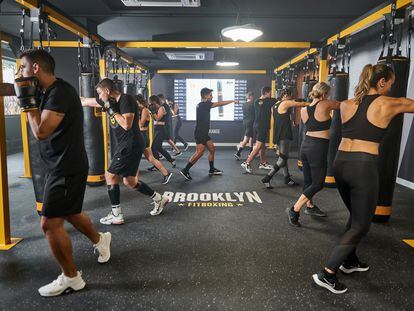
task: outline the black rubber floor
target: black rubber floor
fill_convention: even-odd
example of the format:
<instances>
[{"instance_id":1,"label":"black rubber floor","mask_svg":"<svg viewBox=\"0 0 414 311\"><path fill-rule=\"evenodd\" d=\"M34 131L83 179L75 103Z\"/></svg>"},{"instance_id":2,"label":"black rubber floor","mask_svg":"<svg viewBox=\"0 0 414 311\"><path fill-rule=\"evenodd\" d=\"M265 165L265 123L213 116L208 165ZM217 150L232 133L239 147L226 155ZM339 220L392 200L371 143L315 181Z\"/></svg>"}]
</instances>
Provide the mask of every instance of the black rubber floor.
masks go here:
<instances>
[{"instance_id":1,"label":"black rubber floor","mask_svg":"<svg viewBox=\"0 0 414 311\"><path fill-rule=\"evenodd\" d=\"M99 265L88 240L68 226L72 238L77 265L87 283L86 290L54 298L42 298L36 293L39 287L55 279L60 272L51 255L38 223L33 204L34 198L30 180L18 178L22 171L21 155L9 156L9 175L12 227L12 235L26 239L10 251L0 253L0 309L9 310L280 310L414 310L414 248L404 243L403 239L414 239L414 191L398 186L396 190L393 215L389 224L374 224L359 250L359 257L370 264L371 270L366 273L339 278L350 288L348 293L337 297L312 285L311 275L320 269L345 225L347 214L336 189L324 189L314 200L329 216L324 219L314 219L303 214L301 218L303 228L293 228L288 225L285 208L291 206L300 192L300 187L292 188L285 186L280 175L274 179L275 190L264 190L259 180L266 173L255 166L255 175L243 175L240 163L233 158L233 150L218 149L215 165L224 171L223 176L207 177L208 162L204 157L192 170L193 181L188 182L176 171L169 185L160 186L161 176L158 172L149 173L145 169L149 166L144 159L142 178L160 192L174 192L173 201L160 217L149 216L150 200L138 193L122 188L121 200L127 222L122 226L110 227L99 224L99 218L109 213L109 203L105 187L87 189L84 207L100 231L110 230L113 234L112 257L107 265ZM302 176L290 160L294 177L302 183ZM187 151L177 163L182 168L191 152Z\"/></svg>"}]
</instances>

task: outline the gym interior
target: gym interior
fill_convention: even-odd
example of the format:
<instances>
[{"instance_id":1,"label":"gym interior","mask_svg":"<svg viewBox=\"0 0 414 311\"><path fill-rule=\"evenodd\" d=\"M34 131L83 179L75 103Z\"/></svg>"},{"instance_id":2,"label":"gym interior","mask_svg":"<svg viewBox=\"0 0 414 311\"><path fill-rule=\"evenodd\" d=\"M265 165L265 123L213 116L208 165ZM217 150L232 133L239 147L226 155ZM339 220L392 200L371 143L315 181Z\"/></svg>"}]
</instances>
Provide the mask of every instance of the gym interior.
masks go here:
<instances>
[{"instance_id":1,"label":"gym interior","mask_svg":"<svg viewBox=\"0 0 414 311\"><path fill-rule=\"evenodd\" d=\"M414 121L412 112L399 113L391 120L379 145L378 172L378 195L369 230L358 244L358 257L370 267L348 275L338 270L338 279L349 288L343 295L336 295L315 283L313 275L322 269L343 234L350 214L337 188L333 166L341 142L342 102L353 98L365 65L382 63L393 68L395 80L388 97L414 98L414 88L411 61L414 5L411 0L384 1L380 0L341 1L337 0L298 1L198 0L0 0L0 179L0 309L11 310L414 310L414 165ZM69 222L63 225L70 238L73 259L85 282L80 290L69 287L54 297L42 297L37 290L57 277L64 270L53 254L41 224L44 215L45 179L50 177L44 167L39 138L32 131L31 111L23 109L16 85L22 64L21 53L37 49L47 51L55 60L55 76L69 83L81 98L91 98L99 103L96 85L103 79L111 80L118 93L141 97L146 102L155 95L163 94L169 103L173 102L180 117L180 140L176 140L177 117L173 115L169 128L179 153L165 139L162 146L174 158L174 165L161 157L161 162L171 175L165 184L162 176L143 155L139 167L139 179L169 201L159 216L151 214L151 199L119 182L123 217L122 225L108 225L99 220L112 210L105 173L116 158L117 139L111 126L111 109L83 106L83 137L89 167L82 209L98 232L111 232L110 259L104 265L97 262L96 247ZM241 167L254 149L239 147L244 138L244 107L248 91L260 103L264 87L271 87L270 96L278 102L287 89L297 103L311 103L313 86L323 82L331 86L328 101L341 103L341 109L330 111L329 146L324 186L311 200L325 213L322 217L300 213L300 227L292 225L286 214L303 192L304 170L300 152L306 133L299 105L289 109L292 134L287 163L293 187L280 172L274 175L271 189L261 182L281 157L275 139L277 123L272 113L264 148L266 163L260 163L259 155L251 161L251 173ZM211 90L212 102L233 101L210 111L208 137L215 145L214 174L207 149L191 170L191 181L183 175L193 154L202 144L193 136L199 117L200 91L203 87ZM153 143L161 119L148 118L148 143Z\"/></svg>"}]
</instances>

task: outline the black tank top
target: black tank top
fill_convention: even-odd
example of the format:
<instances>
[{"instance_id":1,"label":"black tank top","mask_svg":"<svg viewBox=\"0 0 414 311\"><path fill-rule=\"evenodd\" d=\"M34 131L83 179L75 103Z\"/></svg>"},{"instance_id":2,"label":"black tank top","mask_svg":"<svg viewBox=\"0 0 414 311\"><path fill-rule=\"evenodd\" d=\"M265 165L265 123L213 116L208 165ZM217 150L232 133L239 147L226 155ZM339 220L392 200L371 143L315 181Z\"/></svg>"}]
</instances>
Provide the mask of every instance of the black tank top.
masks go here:
<instances>
[{"instance_id":1,"label":"black tank top","mask_svg":"<svg viewBox=\"0 0 414 311\"><path fill-rule=\"evenodd\" d=\"M146 128L148 128L150 121L147 119L145 122L143 127ZM143 109L147 109L145 108L144 108L141 110L140 111L139 117L141 120L141 115L143 110Z\"/></svg>"},{"instance_id":2,"label":"black tank top","mask_svg":"<svg viewBox=\"0 0 414 311\"><path fill-rule=\"evenodd\" d=\"M170 110L165 107L165 105L160 106L163 107L166 113L163 116L163 117L156 121L158 122L156 123L160 122L164 122L166 124L168 123L167 119L168 120Z\"/></svg>"},{"instance_id":3,"label":"black tank top","mask_svg":"<svg viewBox=\"0 0 414 311\"><path fill-rule=\"evenodd\" d=\"M317 106L320 102L319 100L315 105L311 106L307 106L308 118L307 122L305 123L307 131L320 131L329 130L330 128L331 122L331 118L325 121L319 121L315 119L315 111Z\"/></svg>"},{"instance_id":4,"label":"black tank top","mask_svg":"<svg viewBox=\"0 0 414 311\"><path fill-rule=\"evenodd\" d=\"M292 140L292 132L291 121L290 113L289 109L288 111L284 113L280 113L278 112L278 108L281 102L277 102L273 109L274 123L274 143L279 144L281 140L289 139L287 140Z\"/></svg>"},{"instance_id":5,"label":"black tank top","mask_svg":"<svg viewBox=\"0 0 414 311\"><path fill-rule=\"evenodd\" d=\"M368 109L372 102L380 96L380 94L375 94L373 95L365 95L362 100L357 109L353 117L346 122L342 124L342 137L345 138L355 139L368 141L380 143L386 131L386 128L381 128L374 125L367 119L367 113Z\"/></svg>"}]
</instances>

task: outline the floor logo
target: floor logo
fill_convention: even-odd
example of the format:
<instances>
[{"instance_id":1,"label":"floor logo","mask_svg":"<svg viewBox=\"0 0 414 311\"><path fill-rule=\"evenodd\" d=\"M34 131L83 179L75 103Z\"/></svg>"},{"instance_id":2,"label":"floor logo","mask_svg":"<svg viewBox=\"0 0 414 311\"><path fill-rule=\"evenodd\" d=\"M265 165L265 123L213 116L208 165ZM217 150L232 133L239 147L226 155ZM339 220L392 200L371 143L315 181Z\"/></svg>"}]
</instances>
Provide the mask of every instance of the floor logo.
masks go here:
<instances>
[{"instance_id":1,"label":"floor logo","mask_svg":"<svg viewBox=\"0 0 414 311\"><path fill-rule=\"evenodd\" d=\"M163 193L171 200L169 202L178 203L178 206L193 207L240 207L244 205L244 203L257 203L262 204L262 200L256 191L248 192L237 192L215 193L197 193L171 192L167 191Z\"/></svg>"}]
</instances>

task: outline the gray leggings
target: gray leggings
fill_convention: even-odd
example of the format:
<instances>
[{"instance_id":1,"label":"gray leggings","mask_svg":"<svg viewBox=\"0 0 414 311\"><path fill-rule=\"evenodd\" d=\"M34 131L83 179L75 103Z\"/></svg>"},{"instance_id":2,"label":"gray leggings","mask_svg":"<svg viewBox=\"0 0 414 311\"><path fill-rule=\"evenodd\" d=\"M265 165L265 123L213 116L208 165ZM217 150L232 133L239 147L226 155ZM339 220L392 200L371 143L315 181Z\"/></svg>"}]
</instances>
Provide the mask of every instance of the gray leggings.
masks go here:
<instances>
[{"instance_id":1,"label":"gray leggings","mask_svg":"<svg viewBox=\"0 0 414 311\"><path fill-rule=\"evenodd\" d=\"M278 145L279 153L279 157L276 162L272 169L268 174L268 175L271 179L280 169L282 169L284 177L288 177L290 176L288 166L288 161L290 145L291 141L286 139L287 140L281 140Z\"/></svg>"}]
</instances>

